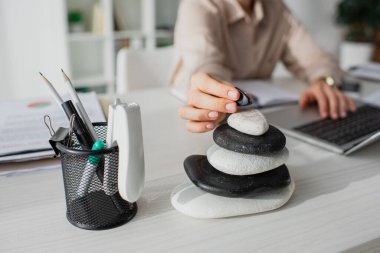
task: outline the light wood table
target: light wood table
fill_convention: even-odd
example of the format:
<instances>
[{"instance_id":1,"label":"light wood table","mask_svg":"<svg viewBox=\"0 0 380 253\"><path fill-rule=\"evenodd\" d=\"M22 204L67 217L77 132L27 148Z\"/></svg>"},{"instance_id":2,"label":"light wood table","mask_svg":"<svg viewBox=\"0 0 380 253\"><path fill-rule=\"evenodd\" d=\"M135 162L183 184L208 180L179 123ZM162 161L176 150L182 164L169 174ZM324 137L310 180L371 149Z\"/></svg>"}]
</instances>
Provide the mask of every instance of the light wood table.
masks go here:
<instances>
[{"instance_id":1,"label":"light wood table","mask_svg":"<svg viewBox=\"0 0 380 253\"><path fill-rule=\"evenodd\" d=\"M188 217L174 210L170 203L170 193L175 186L188 180L184 172L182 164L186 156L193 154L204 154L209 146L213 143L211 134L191 134L185 131L184 122L176 115L180 104L165 88L144 91L132 92L127 98L140 104L142 112L144 143L146 163L146 186L142 197L138 202L139 210L137 216L130 222L120 227L104 231L86 231L72 226L66 219L66 212L62 174L58 166L52 169L27 173L15 173L0 177L0 252L103 252L283 252L339 252L347 250L351 252L380 252L380 144L375 144L347 157L334 154L298 141L292 138L287 138L287 146L291 152L290 159L287 164L296 184L296 190L290 201L281 209L267 213L225 219L201 220ZM34 162L17 166L36 166ZM53 165L59 161L48 161ZM3 164L1 169L7 169Z\"/></svg>"}]
</instances>

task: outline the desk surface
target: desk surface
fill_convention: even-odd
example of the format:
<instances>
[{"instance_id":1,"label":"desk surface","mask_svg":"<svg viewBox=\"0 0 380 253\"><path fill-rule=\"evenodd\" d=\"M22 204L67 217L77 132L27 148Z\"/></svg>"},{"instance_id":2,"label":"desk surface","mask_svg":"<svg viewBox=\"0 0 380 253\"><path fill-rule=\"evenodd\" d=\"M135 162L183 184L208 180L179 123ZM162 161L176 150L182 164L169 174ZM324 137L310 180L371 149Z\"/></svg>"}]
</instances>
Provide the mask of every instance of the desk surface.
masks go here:
<instances>
[{"instance_id":1,"label":"desk surface","mask_svg":"<svg viewBox=\"0 0 380 253\"><path fill-rule=\"evenodd\" d=\"M146 164L146 185L142 198L138 201L139 211L136 217L129 223L117 228L105 231L88 231L79 229L71 225L66 219L62 174L59 168L28 173L9 174L8 176L0 176L0 252L178 252L340 252L346 250L357 253L361 250L379 252L380 246L380 174L379 143L366 148L348 157L337 155L309 145L288 137L287 146L291 152L290 159L287 164L296 184L296 190L289 203L279 210L262 214L224 219L200 220L188 217L174 210L170 203L170 193L175 186L188 180L181 165L185 157L192 154L204 154L209 146L213 143L211 134L190 134L185 131L184 122L178 118L177 113L180 103L170 96L166 89L156 89L146 91L132 92L127 98L141 104ZM54 165L59 161L48 161ZM33 166L32 162L22 166Z\"/></svg>"}]
</instances>

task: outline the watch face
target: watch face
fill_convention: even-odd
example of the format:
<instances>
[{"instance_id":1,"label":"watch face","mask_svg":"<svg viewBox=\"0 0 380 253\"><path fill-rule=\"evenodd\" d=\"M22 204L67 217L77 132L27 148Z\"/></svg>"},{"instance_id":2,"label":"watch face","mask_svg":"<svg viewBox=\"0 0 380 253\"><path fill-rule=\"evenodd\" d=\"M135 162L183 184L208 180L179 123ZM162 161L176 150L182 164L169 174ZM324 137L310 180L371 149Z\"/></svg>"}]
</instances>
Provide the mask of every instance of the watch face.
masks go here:
<instances>
[{"instance_id":1,"label":"watch face","mask_svg":"<svg viewBox=\"0 0 380 253\"><path fill-rule=\"evenodd\" d=\"M325 82L330 86L334 86L335 85L335 81L333 77L329 76L328 76L326 77L325 78Z\"/></svg>"}]
</instances>

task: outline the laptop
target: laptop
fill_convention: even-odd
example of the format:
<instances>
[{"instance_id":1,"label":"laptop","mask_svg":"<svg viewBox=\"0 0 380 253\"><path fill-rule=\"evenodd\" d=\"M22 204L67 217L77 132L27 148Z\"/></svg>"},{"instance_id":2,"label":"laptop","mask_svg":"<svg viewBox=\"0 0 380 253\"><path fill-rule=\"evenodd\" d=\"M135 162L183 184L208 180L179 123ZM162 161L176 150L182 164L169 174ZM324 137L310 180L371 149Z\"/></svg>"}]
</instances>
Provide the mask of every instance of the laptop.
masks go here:
<instances>
[{"instance_id":1,"label":"laptop","mask_svg":"<svg viewBox=\"0 0 380 253\"><path fill-rule=\"evenodd\" d=\"M297 105L288 106L279 110L267 113L265 115L270 123L280 128L284 133L288 135L306 142L337 153L347 155L353 152L380 140L380 108L372 105L357 102L357 112L353 113L349 112L346 118L337 120L327 119L321 119L316 106L310 107L306 109L302 109Z\"/></svg>"}]
</instances>

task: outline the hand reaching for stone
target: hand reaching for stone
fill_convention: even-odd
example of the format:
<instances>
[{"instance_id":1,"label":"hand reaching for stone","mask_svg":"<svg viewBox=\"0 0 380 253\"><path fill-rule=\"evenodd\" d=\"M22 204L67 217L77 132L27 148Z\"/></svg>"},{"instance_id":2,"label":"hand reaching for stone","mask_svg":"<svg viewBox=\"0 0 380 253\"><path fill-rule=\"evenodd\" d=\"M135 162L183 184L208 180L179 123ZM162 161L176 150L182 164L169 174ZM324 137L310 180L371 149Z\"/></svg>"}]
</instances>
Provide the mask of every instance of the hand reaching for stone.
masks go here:
<instances>
[{"instance_id":1,"label":"hand reaching for stone","mask_svg":"<svg viewBox=\"0 0 380 253\"><path fill-rule=\"evenodd\" d=\"M226 113L233 113L237 111L237 106L236 102L239 98L239 91L231 84L218 81L205 73L197 73L192 76L190 89L188 93L188 104L180 108L179 114L183 119L187 120L186 128L191 132L195 132L199 133L213 130L226 116Z\"/></svg>"},{"instance_id":2,"label":"hand reaching for stone","mask_svg":"<svg viewBox=\"0 0 380 253\"><path fill-rule=\"evenodd\" d=\"M316 102L318 104L320 116L323 118L329 117L333 119L344 118L347 116L346 112L347 106L352 112L356 111L356 107L352 99L346 96L339 90L331 87L322 81L318 80L312 82L302 95L299 101L300 106L303 108L308 105Z\"/></svg>"}]
</instances>

